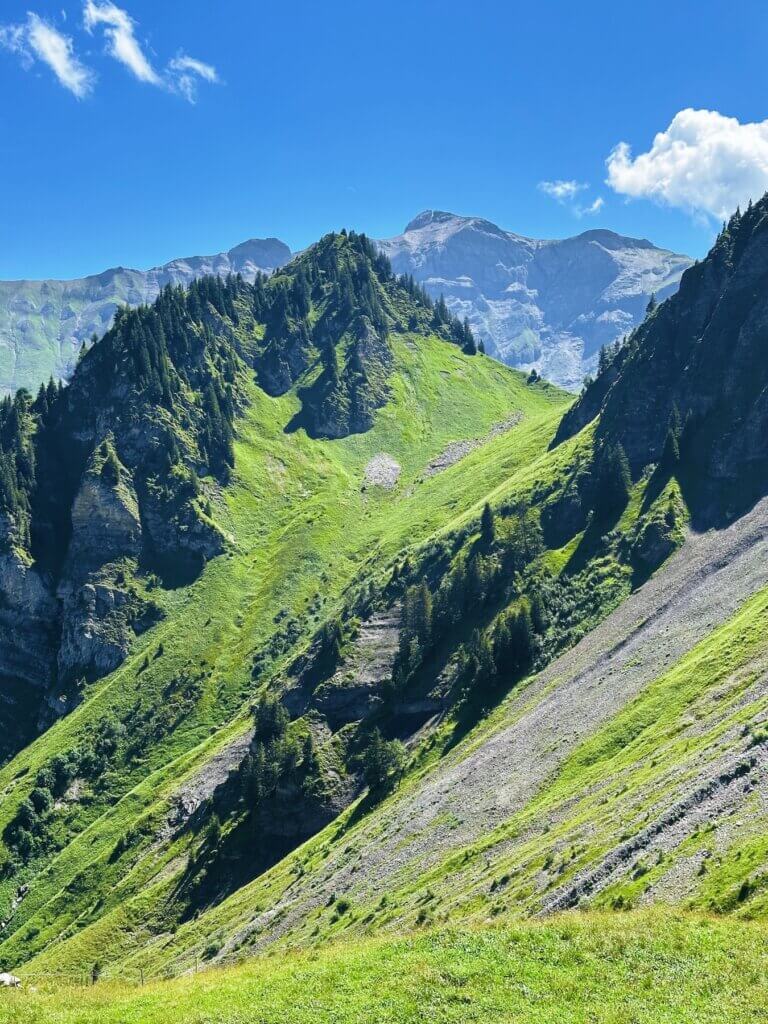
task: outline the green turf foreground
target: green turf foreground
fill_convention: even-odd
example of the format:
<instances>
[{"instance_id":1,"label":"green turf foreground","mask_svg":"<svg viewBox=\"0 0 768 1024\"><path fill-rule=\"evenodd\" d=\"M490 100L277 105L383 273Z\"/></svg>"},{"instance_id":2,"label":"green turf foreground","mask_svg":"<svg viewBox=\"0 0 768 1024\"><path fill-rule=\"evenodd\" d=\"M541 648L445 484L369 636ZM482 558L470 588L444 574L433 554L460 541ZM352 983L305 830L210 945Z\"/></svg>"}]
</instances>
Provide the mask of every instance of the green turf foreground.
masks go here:
<instances>
[{"instance_id":1,"label":"green turf foreground","mask_svg":"<svg viewBox=\"0 0 768 1024\"><path fill-rule=\"evenodd\" d=\"M319 951L253 960L242 965L139 987L104 981L89 989L58 989L39 984L38 991L0 992L0 1023L19 1024L271 1024L397 1024L408 1022L525 1022L529 1024L668 1024L738 1024L768 1020L768 927L762 924L654 912L619 915L574 914L503 928L428 931L406 937L332 946Z\"/></svg>"}]
</instances>

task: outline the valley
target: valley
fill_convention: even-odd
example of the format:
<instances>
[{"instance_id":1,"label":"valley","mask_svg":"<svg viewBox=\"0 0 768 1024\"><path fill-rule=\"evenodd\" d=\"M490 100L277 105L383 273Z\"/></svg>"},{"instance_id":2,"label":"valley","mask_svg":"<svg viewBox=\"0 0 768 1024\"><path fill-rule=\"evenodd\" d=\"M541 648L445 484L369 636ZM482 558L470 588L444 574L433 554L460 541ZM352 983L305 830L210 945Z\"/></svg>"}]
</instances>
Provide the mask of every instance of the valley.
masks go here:
<instances>
[{"instance_id":1,"label":"valley","mask_svg":"<svg viewBox=\"0 0 768 1024\"><path fill-rule=\"evenodd\" d=\"M759 4L440 4L174 4L137 0L5 1L0 19L0 90L3 106L0 218L0 1024L768 1024L768 122L763 107L765 9Z\"/></svg>"}]
</instances>

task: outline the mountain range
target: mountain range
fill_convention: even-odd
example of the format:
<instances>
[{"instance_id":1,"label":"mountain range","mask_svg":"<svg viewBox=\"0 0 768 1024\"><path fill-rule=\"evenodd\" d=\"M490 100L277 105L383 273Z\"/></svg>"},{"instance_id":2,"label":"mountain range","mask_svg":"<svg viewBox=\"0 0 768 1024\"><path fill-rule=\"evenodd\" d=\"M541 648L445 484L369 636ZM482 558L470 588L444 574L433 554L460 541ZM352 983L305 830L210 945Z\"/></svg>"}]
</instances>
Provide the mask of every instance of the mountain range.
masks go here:
<instances>
[{"instance_id":1,"label":"mountain range","mask_svg":"<svg viewBox=\"0 0 768 1024\"><path fill-rule=\"evenodd\" d=\"M653 246L649 241L626 238L602 229L560 241L541 241L506 232L484 219L427 211L411 222L402 235L379 243L398 273L411 274L436 300L442 293L451 312L467 318L489 352L509 365L536 370L557 384L577 391L586 373L595 371L600 348L625 334L641 321L651 293L662 299L672 293L690 260ZM217 256L180 259L146 272L119 268L79 280L0 282L0 390L9 392L23 386L33 391L50 377L69 379L82 345L105 333L119 304L137 305L153 301L167 282L187 285L202 275L238 273L251 283L258 272L270 273L290 260L291 250L277 239L251 240Z\"/></svg>"},{"instance_id":2,"label":"mountain range","mask_svg":"<svg viewBox=\"0 0 768 1024\"><path fill-rule=\"evenodd\" d=\"M322 1020L367 985L386 1019L407 989L407 1021L421 1019L427 992L437 1020L463 1020L479 979L497 979L480 1000L479 1014L525 1019L556 991L569 1005L543 1019L627 1019L655 1020L660 987L685 1020L701 1005L713 1019L739 1020L727 1007L763 996L765 925L736 927L768 913L768 352L768 197L731 217L706 258L683 272L679 287L606 352L580 397L482 354L472 328L367 237L348 230L328 234L266 278L203 276L186 285L168 283L151 304L119 309L110 328L79 359L68 381L0 401L0 966L39 988L23 1005L27 1020L235 1020L240 974L191 975L274 952L311 950L307 958L262 958L263 992L291 1009L264 1019ZM571 1005L587 988L610 1015ZM165 985L175 976L189 986L180 1004Z\"/></svg>"},{"instance_id":3,"label":"mountain range","mask_svg":"<svg viewBox=\"0 0 768 1024\"><path fill-rule=\"evenodd\" d=\"M148 271L114 268L93 276L67 281L0 281L0 390L8 394L23 386L33 391L52 376L57 380L70 378L83 344L88 344L94 335L101 337L111 325L117 308L122 305L136 306L154 301L167 283L188 285L200 276L240 273L248 280L253 280L257 272L269 273L290 259L290 249L277 239L249 240L226 252L214 256L179 259Z\"/></svg>"},{"instance_id":4,"label":"mountain range","mask_svg":"<svg viewBox=\"0 0 768 1024\"><path fill-rule=\"evenodd\" d=\"M691 260L656 247L648 241L624 237L607 230L591 230L564 240L536 240L505 231L486 220L428 210L412 221L401 235L380 244L398 273L411 273L435 298L443 294L452 312L468 317L476 334L485 341L488 350L509 365L536 370L559 385L578 391L585 375L595 370L600 349L626 334L642 320L651 294L662 299L673 293Z\"/></svg>"}]
</instances>

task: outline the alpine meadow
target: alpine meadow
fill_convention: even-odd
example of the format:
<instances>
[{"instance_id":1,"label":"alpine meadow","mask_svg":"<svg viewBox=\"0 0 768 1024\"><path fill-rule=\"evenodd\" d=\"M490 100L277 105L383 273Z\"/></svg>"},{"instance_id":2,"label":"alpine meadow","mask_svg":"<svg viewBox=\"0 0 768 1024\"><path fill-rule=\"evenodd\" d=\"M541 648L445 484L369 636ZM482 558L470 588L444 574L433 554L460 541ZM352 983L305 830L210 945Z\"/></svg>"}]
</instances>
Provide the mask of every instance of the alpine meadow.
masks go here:
<instances>
[{"instance_id":1,"label":"alpine meadow","mask_svg":"<svg viewBox=\"0 0 768 1024\"><path fill-rule=\"evenodd\" d=\"M430 96L408 105L397 66L413 88L421 82L404 49L386 71L358 63L361 32L333 2L326 15L340 38L334 55L315 12L243 12L242 30L195 0L186 26L138 1L132 14L104 0L18 15L0 25L1 81L18 81L20 110L58 86L59 117L84 140L80 185L61 167L67 189L90 189L99 223L83 218L83 238L130 235L133 197L143 188L145 249L173 213L179 232L141 266L83 274L79 238L33 281L25 242L0 297L0 1024L486 1024L753 1024L768 1021L768 184L762 153L765 126L686 107L639 156L619 141L593 171L566 126L563 144L546 141L513 104L510 117L533 133L513 153L534 174L557 157L579 177L534 182L535 200L505 200L471 125L453 124L453 158ZM205 252L217 252L210 224L235 193L261 211L274 199L290 243L257 237L220 253L162 262L199 222ZM416 55L460 112L467 103L502 134L501 96L484 95L476 26L444 28L469 78L463 98L438 53ZM422 197L420 160L441 202L474 201L469 182L486 167L488 196L527 233L510 232L485 219L427 209L396 234L400 206ZM134 87L139 118L118 146L103 118ZM279 73L256 31L296 34L291 74ZM398 109L386 173L364 146L373 121L387 141ZM129 181L141 129L157 174ZM379 194L364 201L351 183L370 157ZM703 6L701 46L713 46L725 16ZM20 150L30 206L42 169ZM527 28L568 12L555 2L524 18ZM185 33L215 65L168 46ZM331 222L339 201L348 226L311 234L315 220ZM54 185L60 215L86 206ZM604 69L598 73L607 116L618 116ZM529 82L528 101L547 111L551 93ZM297 220L283 216L282 189L296 189ZM530 67L493 68L510 89ZM559 21L550 44L563 56L571 37ZM664 246L651 244L634 224L645 215ZM350 136L326 126L344 108ZM306 118L312 74L324 83ZM656 119L660 96L648 85L647 107ZM687 89L703 89L691 58ZM247 149L250 172L228 161ZM251 148L256 127L271 156ZM279 148L301 157L290 173Z\"/></svg>"}]
</instances>

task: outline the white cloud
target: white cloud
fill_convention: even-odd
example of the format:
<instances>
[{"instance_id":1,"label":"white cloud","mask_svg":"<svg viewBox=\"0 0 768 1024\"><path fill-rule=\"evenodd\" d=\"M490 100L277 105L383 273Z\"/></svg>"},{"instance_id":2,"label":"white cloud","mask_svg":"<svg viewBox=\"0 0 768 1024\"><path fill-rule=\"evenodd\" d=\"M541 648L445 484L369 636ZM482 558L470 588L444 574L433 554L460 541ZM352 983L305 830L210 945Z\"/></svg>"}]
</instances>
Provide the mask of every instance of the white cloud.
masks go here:
<instances>
[{"instance_id":1,"label":"white cloud","mask_svg":"<svg viewBox=\"0 0 768 1024\"><path fill-rule=\"evenodd\" d=\"M0 26L0 46L19 56L23 64L28 70L37 61L44 63L53 71L60 83L81 100L92 91L96 76L76 56L72 39L60 32L37 14L28 13L26 24Z\"/></svg>"},{"instance_id":2,"label":"white cloud","mask_svg":"<svg viewBox=\"0 0 768 1024\"><path fill-rule=\"evenodd\" d=\"M585 206L575 201L578 195L589 188L588 183L581 183L575 180L557 180L551 181L541 181L538 186L539 190L554 199L560 204L568 207L577 218L597 214L604 205L604 198L598 197L591 203Z\"/></svg>"},{"instance_id":3,"label":"white cloud","mask_svg":"<svg viewBox=\"0 0 768 1024\"><path fill-rule=\"evenodd\" d=\"M179 94L193 104L196 100L198 84L202 81L214 84L219 82L218 73L212 65L182 53L172 60L161 74L157 71L136 38L136 24L128 13L109 0L85 0L84 11L84 25L89 32L102 25L108 40L108 52L131 71L141 81Z\"/></svg>"},{"instance_id":4,"label":"white cloud","mask_svg":"<svg viewBox=\"0 0 768 1024\"><path fill-rule=\"evenodd\" d=\"M218 75L214 67L201 61L186 55L182 53L176 58L170 62L169 68L174 71L183 72L185 71L194 73L209 82L214 83L218 82Z\"/></svg>"},{"instance_id":5,"label":"white cloud","mask_svg":"<svg viewBox=\"0 0 768 1024\"><path fill-rule=\"evenodd\" d=\"M677 113L666 130L657 134L650 149L634 158L627 142L621 142L613 149L606 162L608 170L607 184L617 192L632 198L644 198L683 209L695 215L709 215L718 219L728 218L737 205L745 205L750 198L758 200L768 188L768 121L746 123L710 110L696 110L688 108Z\"/></svg>"},{"instance_id":6,"label":"white cloud","mask_svg":"<svg viewBox=\"0 0 768 1024\"><path fill-rule=\"evenodd\" d=\"M196 101L198 81L201 79L212 84L217 84L220 80L216 69L211 65L181 53L169 63L167 71L169 80L175 90L179 92L192 104Z\"/></svg>"},{"instance_id":7,"label":"white cloud","mask_svg":"<svg viewBox=\"0 0 768 1024\"><path fill-rule=\"evenodd\" d=\"M103 26L108 40L108 53L129 69L140 81L160 87L164 82L145 54L135 36L135 23L126 11L109 2L100 2L100 0L86 0L84 8L84 25L90 33L99 25Z\"/></svg>"},{"instance_id":8,"label":"white cloud","mask_svg":"<svg viewBox=\"0 0 768 1024\"><path fill-rule=\"evenodd\" d=\"M210 64L181 52L163 69L158 71L136 37L136 24L129 14L110 0L84 0L83 25L90 34L101 28L107 40L107 53L126 67L140 81L182 96L191 103L195 103L200 83L217 84L221 81L217 69ZM29 12L25 23L0 25L0 47L16 55L26 69L31 69L38 60L51 68L61 83L79 98L87 96L93 89L96 79L95 73L83 64L76 55L72 38L62 33L37 14Z\"/></svg>"},{"instance_id":9,"label":"white cloud","mask_svg":"<svg viewBox=\"0 0 768 1024\"><path fill-rule=\"evenodd\" d=\"M555 199L559 202L564 203L573 200L578 193L588 188L587 184L578 182L574 180L562 180L546 181L539 182L538 188L545 194Z\"/></svg>"}]
</instances>

